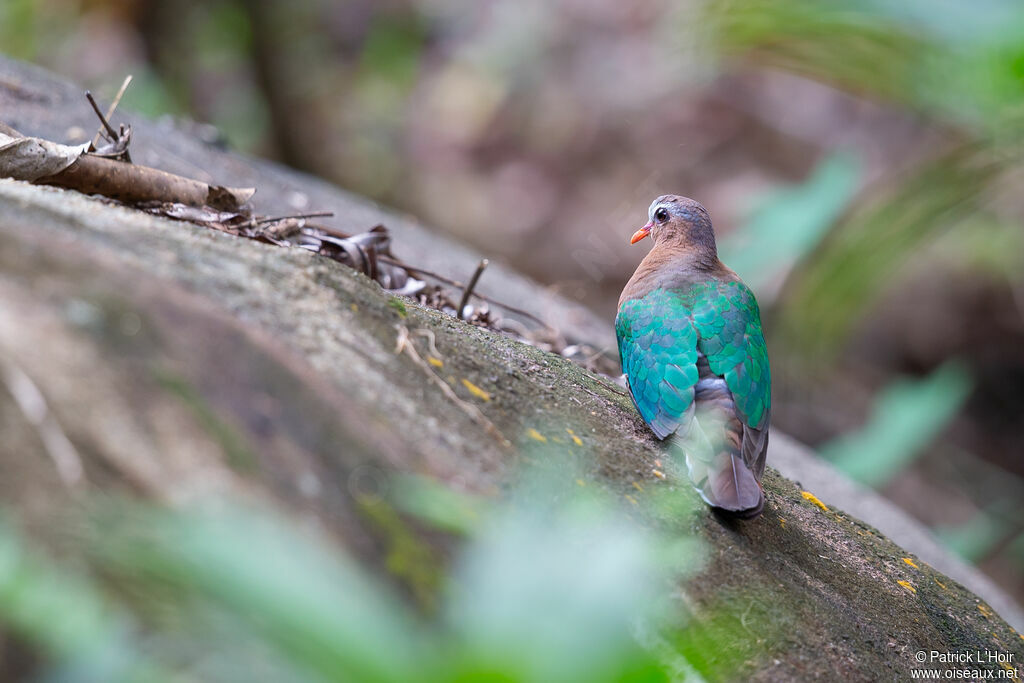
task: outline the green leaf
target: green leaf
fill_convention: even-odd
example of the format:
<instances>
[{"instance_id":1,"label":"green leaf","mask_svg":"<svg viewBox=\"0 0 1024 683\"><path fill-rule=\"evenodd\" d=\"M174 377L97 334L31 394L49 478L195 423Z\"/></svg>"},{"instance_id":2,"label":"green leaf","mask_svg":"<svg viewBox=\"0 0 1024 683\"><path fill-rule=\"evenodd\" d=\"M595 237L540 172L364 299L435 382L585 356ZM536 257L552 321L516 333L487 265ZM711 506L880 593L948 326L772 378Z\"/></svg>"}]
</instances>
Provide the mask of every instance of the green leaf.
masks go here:
<instances>
[{"instance_id":1,"label":"green leaf","mask_svg":"<svg viewBox=\"0 0 1024 683\"><path fill-rule=\"evenodd\" d=\"M860 183L861 175L860 164L854 156L844 153L834 153L821 161L805 182L776 192L762 202L747 221L724 241L720 249L722 260L737 272L753 290L759 291L786 272L813 250L852 200Z\"/></svg>"},{"instance_id":2,"label":"green leaf","mask_svg":"<svg viewBox=\"0 0 1024 683\"><path fill-rule=\"evenodd\" d=\"M152 592L157 584L174 586L183 596L197 596L241 620L254 635L291 660L298 670L327 680L404 681L416 679L414 663L422 656L420 634L404 606L350 561L308 531L299 529L260 509L237 506L176 513L130 506L131 516L119 515L128 522L109 519L103 524L104 534L94 539L94 552L125 578L142 577ZM234 633L236 641L245 633Z\"/></svg>"},{"instance_id":3,"label":"green leaf","mask_svg":"<svg viewBox=\"0 0 1024 683\"><path fill-rule=\"evenodd\" d=\"M107 602L102 592L83 577L58 569L53 562L30 551L14 528L0 519L0 626L27 641L36 643L60 671L59 680L78 681L156 681L169 679L132 647L129 639L132 624L124 614Z\"/></svg>"},{"instance_id":4,"label":"green leaf","mask_svg":"<svg viewBox=\"0 0 1024 683\"><path fill-rule=\"evenodd\" d=\"M963 404L971 389L971 380L966 371L954 361L949 361L923 380L898 380L885 388L876 401L866 425L858 431L844 435L818 449L820 454L853 479L875 487L882 486L913 462L928 444L951 420Z\"/></svg>"},{"instance_id":5,"label":"green leaf","mask_svg":"<svg viewBox=\"0 0 1024 683\"><path fill-rule=\"evenodd\" d=\"M969 562L976 563L985 557L1011 533L1013 527L999 516L988 511L981 511L967 522L959 526L938 528L934 531L941 541L949 548Z\"/></svg>"},{"instance_id":6,"label":"green leaf","mask_svg":"<svg viewBox=\"0 0 1024 683\"><path fill-rule=\"evenodd\" d=\"M423 476L409 476L397 476L393 481L393 495L388 498L403 511L439 529L468 536L478 531L484 515L489 511L494 501L464 492L457 492L437 481Z\"/></svg>"},{"instance_id":7,"label":"green leaf","mask_svg":"<svg viewBox=\"0 0 1024 683\"><path fill-rule=\"evenodd\" d=\"M796 270L787 285L779 328L787 347L799 352L804 359L828 358L838 349L854 324L891 282L895 274L929 242L977 211L985 190L1003 166L992 160L981 145L973 144L958 149L932 162L898 185L890 195L856 208L828 237L816 255Z\"/></svg>"},{"instance_id":8,"label":"green leaf","mask_svg":"<svg viewBox=\"0 0 1024 683\"><path fill-rule=\"evenodd\" d=\"M653 653L641 648L631 636L631 624L656 610L657 588L680 568L681 559L699 557L699 547L688 539L672 544L645 531L608 502L579 490L561 491L554 481L531 482L528 500L521 496L487 519L457 570L446 620L460 648L452 656L458 667L458 681L499 670L507 681L585 682L667 680Z\"/></svg>"},{"instance_id":9,"label":"green leaf","mask_svg":"<svg viewBox=\"0 0 1024 683\"><path fill-rule=\"evenodd\" d=\"M1015 108L1022 92L1017 56L1021 55L1024 7L1014 0L983 0L984 8L947 2L940 9L930 2L886 2L882 0L840 0L824 3L813 0L740 0L710 5L706 23L715 28L718 48L727 55L747 55L759 65L780 68L833 84L856 93L867 93L915 108L929 117L945 118L955 123L984 124Z\"/></svg>"}]
</instances>

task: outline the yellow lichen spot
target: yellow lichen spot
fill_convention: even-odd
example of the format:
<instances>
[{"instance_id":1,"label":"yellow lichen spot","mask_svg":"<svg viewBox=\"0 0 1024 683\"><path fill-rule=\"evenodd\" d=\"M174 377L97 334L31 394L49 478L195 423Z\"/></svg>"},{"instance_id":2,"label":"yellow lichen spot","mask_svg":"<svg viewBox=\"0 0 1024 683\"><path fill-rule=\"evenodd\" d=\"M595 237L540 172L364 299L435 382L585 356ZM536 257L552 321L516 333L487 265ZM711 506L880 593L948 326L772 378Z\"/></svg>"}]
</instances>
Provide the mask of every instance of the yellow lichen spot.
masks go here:
<instances>
[{"instance_id":1,"label":"yellow lichen spot","mask_svg":"<svg viewBox=\"0 0 1024 683\"><path fill-rule=\"evenodd\" d=\"M439 368L443 368L444 364L442 360L428 355L427 360L430 365Z\"/></svg>"},{"instance_id":2,"label":"yellow lichen spot","mask_svg":"<svg viewBox=\"0 0 1024 683\"><path fill-rule=\"evenodd\" d=\"M784 529L786 520L785 519L780 517L779 519L780 525L780 527Z\"/></svg>"},{"instance_id":3,"label":"yellow lichen spot","mask_svg":"<svg viewBox=\"0 0 1024 683\"><path fill-rule=\"evenodd\" d=\"M546 443L548 439L534 428L529 428L526 433L529 437L539 442Z\"/></svg>"},{"instance_id":4,"label":"yellow lichen spot","mask_svg":"<svg viewBox=\"0 0 1024 683\"><path fill-rule=\"evenodd\" d=\"M637 482L636 481L632 481L632 486L638 490L638 491L643 492L644 490L642 486Z\"/></svg>"},{"instance_id":5,"label":"yellow lichen spot","mask_svg":"<svg viewBox=\"0 0 1024 683\"><path fill-rule=\"evenodd\" d=\"M897 583L911 592L916 594L916 590L910 582L903 580L899 580Z\"/></svg>"},{"instance_id":6,"label":"yellow lichen spot","mask_svg":"<svg viewBox=\"0 0 1024 683\"><path fill-rule=\"evenodd\" d=\"M579 486L584 487L586 486L585 482L581 479L576 479L575 481Z\"/></svg>"},{"instance_id":7,"label":"yellow lichen spot","mask_svg":"<svg viewBox=\"0 0 1024 683\"><path fill-rule=\"evenodd\" d=\"M903 560L906 564L915 569L919 569L918 565L916 565L912 558L908 557L904 557Z\"/></svg>"},{"instance_id":8,"label":"yellow lichen spot","mask_svg":"<svg viewBox=\"0 0 1024 683\"><path fill-rule=\"evenodd\" d=\"M816 505L826 512L830 509L823 503L812 493L808 491L801 491L802 495L804 499Z\"/></svg>"},{"instance_id":9,"label":"yellow lichen spot","mask_svg":"<svg viewBox=\"0 0 1024 683\"><path fill-rule=\"evenodd\" d=\"M582 446L583 444L582 440L578 437L572 429L567 428L567 432L576 446Z\"/></svg>"},{"instance_id":10,"label":"yellow lichen spot","mask_svg":"<svg viewBox=\"0 0 1024 683\"><path fill-rule=\"evenodd\" d=\"M938 584L943 590L948 590L945 584L944 584L940 581L937 579L933 579L937 585Z\"/></svg>"},{"instance_id":11,"label":"yellow lichen spot","mask_svg":"<svg viewBox=\"0 0 1024 683\"><path fill-rule=\"evenodd\" d=\"M351 311L356 312L358 312L359 309L357 304L355 303L351 303L350 306Z\"/></svg>"},{"instance_id":12,"label":"yellow lichen spot","mask_svg":"<svg viewBox=\"0 0 1024 683\"><path fill-rule=\"evenodd\" d=\"M660 479L666 479L666 475L658 469L653 469L652 472L654 476Z\"/></svg>"},{"instance_id":13,"label":"yellow lichen spot","mask_svg":"<svg viewBox=\"0 0 1024 683\"><path fill-rule=\"evenodd\" d=\"M629 502L635 506L639 505L638 504L637 500L631 495L626 494L625 497Z\"/></svg>"},{"instance_id":14,"label":"yellow lichen spot","mask_svg":"<svg viewBox=\"0 0 1024 683\"><path fill-rule=\"evenodd\" d=\"M462 379L462 384L476 397L486 401L491 401L491 395L467 379Z\"/></svg>"},{"instance_id":15,"label":"yellow lichen spot","mask_svg":"<svg viewBox=\"0 0 1024 683\"><path fill-rule=\"evenodd\" d=\"M978 604L977 607L979 611L986 619L991 618L993 614L992 610L985 605L981 604Z\"/></svg>"}]
</instances>

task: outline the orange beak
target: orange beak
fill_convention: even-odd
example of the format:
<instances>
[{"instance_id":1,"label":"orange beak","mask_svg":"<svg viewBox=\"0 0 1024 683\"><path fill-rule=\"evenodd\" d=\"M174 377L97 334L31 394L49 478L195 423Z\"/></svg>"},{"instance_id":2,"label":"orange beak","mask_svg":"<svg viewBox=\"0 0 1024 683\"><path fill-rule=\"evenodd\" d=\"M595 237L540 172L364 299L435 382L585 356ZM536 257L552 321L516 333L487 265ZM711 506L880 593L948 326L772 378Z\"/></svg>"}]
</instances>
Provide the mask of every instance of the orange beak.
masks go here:
<instances>
[{"instance_id":1,"label":"orange beak","mask_svg":"<svg viewBox=\"0 0 1024 683\"><path fill-rule=\"evenodd\" d=\"M653 226L653 221L650 221L634 233L631 238L630 243L635 244L649 235L651 230Z\"/></svg>"}]
</instances>

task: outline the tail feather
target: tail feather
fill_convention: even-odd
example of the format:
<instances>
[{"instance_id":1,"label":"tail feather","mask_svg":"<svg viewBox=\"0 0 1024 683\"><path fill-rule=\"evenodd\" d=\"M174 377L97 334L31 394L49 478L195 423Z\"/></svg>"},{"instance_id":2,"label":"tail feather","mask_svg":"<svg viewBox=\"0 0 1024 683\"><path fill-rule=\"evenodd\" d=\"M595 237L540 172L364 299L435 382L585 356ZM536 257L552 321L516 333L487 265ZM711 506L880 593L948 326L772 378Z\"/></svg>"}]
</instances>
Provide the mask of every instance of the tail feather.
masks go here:
<instances>
[{"instance_id":1,"label":"tail feather","mask_svg":"<svg viewBox=\"0 0 1024 683\"><path fill-rule=\"evenodd\" d=\"M714 446L699 422L695 419L685 437L672 439L675 453L684 455L689 477L694 487L706 503L733 516L752 519L761 513L764 503L764 494L756 476L741 457L739 443L733 443L734 439L716 439ZM714 434L725 434L719 424L709 429Z\"/></svg>"},{"instance_id":2,"label":"tail feather","mask_svg":"<svg viewBox=\"0 0 1024 683\"><path fill-rule=\"evenodd\" d=\"M762 505L763 494L761 488L753 474L740 457L727 453L721 453L716 456L708 483L710 504L728 511L743 511L755 509Z\"/></svg>"}]
</instances>

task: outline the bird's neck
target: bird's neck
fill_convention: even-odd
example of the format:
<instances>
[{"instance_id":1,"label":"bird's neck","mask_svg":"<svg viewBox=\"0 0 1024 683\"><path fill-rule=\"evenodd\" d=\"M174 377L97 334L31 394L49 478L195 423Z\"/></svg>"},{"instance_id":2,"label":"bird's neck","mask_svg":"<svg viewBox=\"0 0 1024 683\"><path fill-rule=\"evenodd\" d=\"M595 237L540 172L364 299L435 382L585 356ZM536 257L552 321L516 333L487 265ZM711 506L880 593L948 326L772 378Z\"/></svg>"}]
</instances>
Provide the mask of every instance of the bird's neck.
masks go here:
<instances>
[{"instance_id":1,"label":"bird's neck","mask_svg":"<svg viewBox=\"0 0 1024 683\"><path fill-rule=\"evenodd\" d=\"M716 253L684 246L656 244L642 261L623 290L619 300L619 305L626 301L642 297L651 291L662 288L667 289L685 290L694 285L712 280L728 281L737 280L738 276L718 259Z\"/></svg>"}]
</instances>

